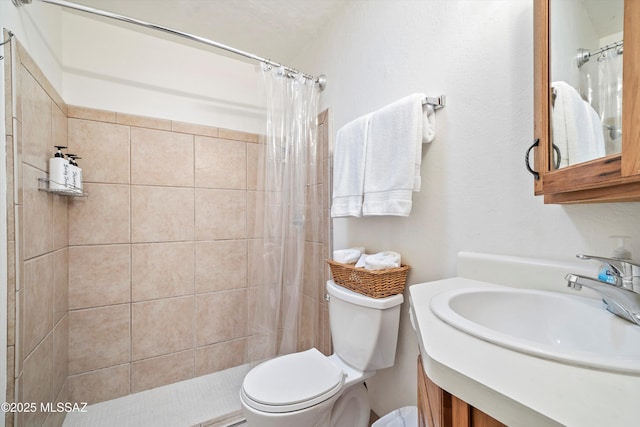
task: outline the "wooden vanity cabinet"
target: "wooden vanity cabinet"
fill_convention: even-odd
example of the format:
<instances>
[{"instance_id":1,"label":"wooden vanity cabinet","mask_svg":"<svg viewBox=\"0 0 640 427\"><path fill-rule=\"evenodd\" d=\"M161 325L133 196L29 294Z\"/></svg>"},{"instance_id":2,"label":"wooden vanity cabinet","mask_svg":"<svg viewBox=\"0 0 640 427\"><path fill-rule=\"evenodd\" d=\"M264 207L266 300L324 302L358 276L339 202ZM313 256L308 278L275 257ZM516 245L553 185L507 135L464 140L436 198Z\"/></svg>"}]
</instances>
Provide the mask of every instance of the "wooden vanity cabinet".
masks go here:
<instances>
[{"instance_id":1,"label":"wooden vanity cabinet","mask_svg":"<svg viewBox=\"0 0 640 427\"><path fill-rule=\"evenodd\" d=\"M419 355L418 360L418 409L419 427L507 427L483 412L475 408L453 395L440 388L428 378L423 368L421 357Z\"/></svg>"},{"instance_id":2,"label":"wooden vanity cabinet","mask_svg":"<svg viewBox=\"0 0 640 427\"><path fill-rule=\"evenodd\" d=\"M552 148L550 126L550 107L551 103L550 76L550 0L534 0L534 138L539 140L539 145L533 149L535 170L539 173L539 179L534 180L534 194L544 196L545 203L575 203L640 201L640 0L624 0L624 52L623 65L622 152L582 163L554 170L552 166Z\"/></svg>"}]
</instances>

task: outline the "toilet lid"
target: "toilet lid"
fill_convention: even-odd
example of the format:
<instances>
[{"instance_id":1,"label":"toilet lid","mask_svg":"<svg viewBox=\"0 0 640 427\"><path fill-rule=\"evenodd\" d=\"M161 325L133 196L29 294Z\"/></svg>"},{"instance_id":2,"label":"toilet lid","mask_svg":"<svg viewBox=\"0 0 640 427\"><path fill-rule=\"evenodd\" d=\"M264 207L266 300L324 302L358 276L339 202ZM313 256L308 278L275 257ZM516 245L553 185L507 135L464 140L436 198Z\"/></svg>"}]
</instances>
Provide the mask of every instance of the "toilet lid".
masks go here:
<instances>
[{"instance_id":1,"label":"toilet lid","mask_svg":"<svg viewBox=\"0 0 640 427\"><path fill-rule=\"evenodd\" d=\"M244 402L256 409L268 412L287 412L307 408L330 398L340 390L344 382L344 373L325 356L316 349L312 348L306 351L278 357L265 362L252 369L245 377L242 387L242 395L246 398Z\"/></svg>"}]
</instances>

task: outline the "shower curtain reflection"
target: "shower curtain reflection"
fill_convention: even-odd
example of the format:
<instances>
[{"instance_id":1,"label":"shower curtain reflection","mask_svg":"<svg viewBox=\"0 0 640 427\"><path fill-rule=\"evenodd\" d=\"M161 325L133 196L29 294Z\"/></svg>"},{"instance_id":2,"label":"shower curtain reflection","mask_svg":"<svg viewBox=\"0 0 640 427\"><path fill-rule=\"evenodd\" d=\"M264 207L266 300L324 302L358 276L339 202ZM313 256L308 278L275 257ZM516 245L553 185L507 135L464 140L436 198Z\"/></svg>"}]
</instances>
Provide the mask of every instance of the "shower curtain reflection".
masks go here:
<instances>
[{"instance_id":1,"label":"shower curtain reflection","mask_svg":"<svg viewBox=\"0 0 640 427\"><path fill-rule=\"evenodd\" d=\"M621 153L622 144L622 63L623 57L622 52L615 49L609 49L581 67L581 96L594 108L601 120L605 146L606 155Z\"/></svg>"},{"instance_id":2,"label":"shower curtain reflection","mask_svg":"<svg viewBox=\"0 0 640 427\"><path fill-rule=\"evenodd\" d=\"M249 260L250 299L248 324L249 330L249 362L253 363L276 356L302 350L313 345L313 341L301 335L303 331L313 331L317 329L318 316L302 316L305 264L309 264L309 254L305 255L305 236L318 234L321 226L321 215L310 214L319 202L318 186L313 183L317 174L318 162L322 160L318 153L317 134L317 103L318 91L314 82L299 75L292 75L283 69L263 66L262 74L266 92L267 108L267 133L259 164L255 209L255 228ZM308 268L316 268L319 260L314 260ZM313 325L301 324L312 321Z\"/></svg>"}]
</instances>

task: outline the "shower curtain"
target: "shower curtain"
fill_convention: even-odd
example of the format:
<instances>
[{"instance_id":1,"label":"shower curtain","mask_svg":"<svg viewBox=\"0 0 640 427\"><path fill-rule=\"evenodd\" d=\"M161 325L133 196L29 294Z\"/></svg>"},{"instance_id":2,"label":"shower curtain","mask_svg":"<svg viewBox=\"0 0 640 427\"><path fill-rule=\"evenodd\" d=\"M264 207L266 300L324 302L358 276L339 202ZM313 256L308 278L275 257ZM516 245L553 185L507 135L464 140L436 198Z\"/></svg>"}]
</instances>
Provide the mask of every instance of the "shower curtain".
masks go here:
<instances>
[{"instance_id":1,"label":"shower curtain","mask_svg":"<svg viewBox=\"0 0 640 427\"><path fill-rule=\"evenodd\" d=\"M317 186L312 185L317 172L319 157L317 145L317 106L318 90L314 82L299 74L293 74L283 69L263 65L262 74L266 94L267 130L259 161L255 209L255 229L250 251L249 283L249 362L254 363L276 356L301 350L300 345L301 323L310 321L302 316L303 280L305 276L305 235L316 233L321 225L317 222L319 215L309 215L310 206L317 206L318 194Z\"/></svg>"},{"instance_id":2,"label":"shower curtain","mask_svg":"<svg viewBox=\"0 0 640 427\"><path fill-rule=\"evenodd\" d=\"M607 155L621 152L622 136L622 53L613 48L600 54L596 60L590 61L583 65L581 69L581 93L584 99L588 101L598 114L602 122L602 128L605 144L605 151Z\"/></svg>"}]
</instances>

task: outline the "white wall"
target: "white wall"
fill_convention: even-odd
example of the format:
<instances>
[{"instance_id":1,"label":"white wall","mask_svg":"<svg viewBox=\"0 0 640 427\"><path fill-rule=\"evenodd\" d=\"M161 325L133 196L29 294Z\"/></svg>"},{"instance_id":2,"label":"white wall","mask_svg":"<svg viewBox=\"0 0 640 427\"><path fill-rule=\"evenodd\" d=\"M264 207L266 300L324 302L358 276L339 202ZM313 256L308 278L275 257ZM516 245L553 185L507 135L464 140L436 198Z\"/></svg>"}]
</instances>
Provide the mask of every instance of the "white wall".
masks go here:
<instances>
[{"instance_id":1,"label":"white wall","mask_svg":"<svg viewBox=\"0 0 640 427\"><path fill-rule=\"evenodd\" d=\"M220 50L159 32L38 2L16 8L10 0L0 0L1 12L5 27L13 31L68 105L74 105L252 132L264 132L263 92L260 88L261 77L256 63L222 55Z\"/></svg>"},{"instance_id":2,"label":"white wall","mask_svg":"<svg viewBox=\"0 0 640 427\"><path fill-rule=\"evenodd\" d=\"M407 218L390 217L339 219L334 220L334 244L336 248L362 245L373 251L391 249L402 253L404 262L411 265L409 284L454 276L456 253L462 250L569 260L577 253L609 254L614 247L606 236L625 233L633 237L633 253L640 258L640 203L563 206L544 205L542 198L533 196L533 179L524 166L524 152L533 140L533 77L532 2L528 0L395 0L357 2L331 24L300 57L289 62L311 73L328 75L328 85L321 99L332 110L333 137L340 126L357 117L413 92L447 96L447 107L437 112L437 136L433 144L424 146L422 170L423 189L414 195L413 213ZM402 405L415 404L417 344L404 306L402 315L398 357L395 367L381 372L369 382L373 409L381 415Z\"/></svg>"},{"instance_id":3,"label":"white wall","mask_svg":"<svg viewBox=\"0 0 640 427\"><path fill-rule=\"evenodd\" d=\"M577 66L576 62L577 48L584 48L592 51L598 48L600 38L594 25L581 0L564 0L551 2L550 14L551 18L550 32L551 38L551 78L553 82L559 80L567 82L576 88L580 88L580 70Z\"/></svg>"},{"instance_id":4,"label":"white wall","mask_svg":"<svg viewBox=\"0 0 640 427\"><path fill-rule=\"evenodd\" d=\"M263 93L259 85L261 77L256 62L248 62L220 55L219 50L156 31L72 11L62 13L63 21L62 34L64 74L64 90L63 97L68 104L219 127L258 133L266 129L263 107Z\"/></svg>"}]
</instances>

